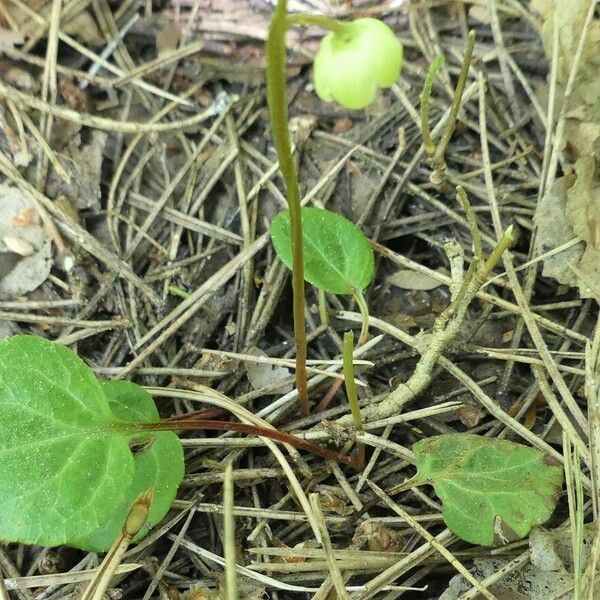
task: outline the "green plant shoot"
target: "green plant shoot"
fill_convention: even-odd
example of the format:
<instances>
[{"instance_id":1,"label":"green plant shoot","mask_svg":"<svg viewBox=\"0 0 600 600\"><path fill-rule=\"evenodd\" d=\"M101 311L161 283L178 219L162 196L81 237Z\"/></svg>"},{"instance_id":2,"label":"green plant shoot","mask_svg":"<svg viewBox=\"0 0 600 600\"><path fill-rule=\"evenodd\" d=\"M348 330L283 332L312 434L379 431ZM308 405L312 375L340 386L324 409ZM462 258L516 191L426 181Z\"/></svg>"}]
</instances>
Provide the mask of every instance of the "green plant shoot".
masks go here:
<instances>
[{"instance_id":1,"label":"green plant shoot","mask_svg":"<svg viewBox=\"0 0 600 600\"><path fill-rule=\"evenodd\" d=\"M131 382L98 380L92 370L74 353L66 347L35 336L14 336L0 341L0 510L0 537L3 541L52 546L66 544L90 551L106 551L120 534L132 505L142 492L152 488L154 494L147 520L133 541L141 539L169 510L184 474L182 445L173 430L214 429L261 435L351 465L355 464L351 458L280 431L236 422L216 421L182 417L176 420L161 420L152 398L143 388Z\"/></svg>"},{"instance_id":2,"label":"green plant shoot","mask_svg":"<svg viewBox=\"0 0 600 600\"><path fill-rule=\"evenodd\" d=\"M278 0L271 22L266 48L267 64L267 94L273 139L286 188L288 205L287 217L289 243L283 243L280 224L275 224L274 243L276 251L292 272L294 334L296 343L296 383L301 411L306 416L309 412L306 363L307 349L304 309L305 304L304 289L305 270L310 271L306 278L310 283L316 278L326 282L326 286L315 284L322 289L333 286L346 291L334 293L353 293L363 316L363 324L359 344L366 340L368 311L360 292L365 286L355 286L350 289L339 283L337 274L330 271L319 274L312 267L312 259L304 260L306 238L303 234L303 226L310 227L305 209L301 209L298 179L289 136L285 62L286 57L285 34L289 26L315 24L331 30L323 39L315 59L313 75L317 94L326 101L334 100L351 109L362 109L373 101L378 87L390 87L399 76L403 58L402 45L391 30L383 22L369 18L343 23L322 15L287 15L287 0ZM319 230L327 229L334 219L324 220ZM361 278L371 280L373 269L365 271ZM353 259L352 249L348 248L348 262ZM309 237L314 238L314 232L309 232ZM285 245L284 255L279 253ZM279 234L279 243L275 242Z\"/></svg>"},{"instance_id":3,"label":"green plant shoot","mask_svg":"<svg viewBox=\"0 0 600 600\"><path fill-rule=\"evenodd\" d=\"M336 294L351 294L355 299L362 315L362 325L359 344L365 343L368 331L368 307L362 293L372 280L375 266L373 250L365 236L357 226L344 217L331 211L304 206L301 211L304 253L304 278L319 289ZM293 268L292 257L292 237L289 211L284 211L276 216L271 225L271 234L274 247L278 256L289 268Z\"/></svg>"}]
</instances>

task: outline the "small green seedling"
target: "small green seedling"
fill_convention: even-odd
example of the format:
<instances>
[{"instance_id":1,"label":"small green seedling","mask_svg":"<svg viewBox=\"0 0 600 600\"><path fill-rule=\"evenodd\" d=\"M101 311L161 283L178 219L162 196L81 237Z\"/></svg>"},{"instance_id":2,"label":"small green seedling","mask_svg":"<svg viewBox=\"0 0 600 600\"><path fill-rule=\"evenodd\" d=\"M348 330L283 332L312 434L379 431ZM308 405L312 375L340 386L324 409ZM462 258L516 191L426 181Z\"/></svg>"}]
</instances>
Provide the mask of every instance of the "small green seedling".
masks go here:
<instances>
[{"instance_id":1,"label":"small green seedling","mask_svg":"<svg viewBox=\"0 0 600 600\"><path fill-rule=\"evenodd\" d=\"M106 551L122 532L123 525L132 505L141 493L153 488L154 494L147 521L133 541L142 538L169 511L184 473L183 449L173 430L208 429L238 431L270 438L346 464L355 465L349 457L276 430L239 423L180 417L176 420L161 420L152 397L141 387L126 381L99 381L93 372L75 353L63 346L35 336L15 336L0 341L0 527L0 540L48 546L66 544L92 551Z\"/></svg>"},{"instance_id":2,"label":"small green seedling","mask_svg":"<svg viewBox=\"0 0 600 600\"><path fill-rule=\"evenodd\" d=\"M357 226L344 217L331 211L309 207L305 207L301 210L303 247L304 275L305 280L321 290L339 295L350 294L355 298L363 318L362 329L359 343L363 344L366 339L368 327L368 308L362 294L373 278L375 265L373 250L365 236ZM272 242L278 256L289 268L293 268L292 253L292 238L289 211L284 211L276 216L271 225Z\"/></svg>"},{"instance_id":3,"label":"small green seedling","mask_svg":"<svg viewBox=\"0 0 600 600\"><path fill-rule=\"evenodd\" d=\"M304 258L304 274L305 280L322 290L336 294L351 294L365 289L370 283L374 273L374 256L373 251L366 238L359 228L347 219L334 212L316 208L306 207L302 211ZM288 267L292 268L292 255L289 210L277 214L271 225L272 242L278 256Z\"/></svg>"},{"instance_id":4,"label":"small green seedling","mask_svg":"<svg viewBox=\"0 0 600 600\"><path fill-rule=\"evenodd\" d=\"M316 93L326 101L335 100L349 109L362 109L375 99L377 87L390 87L399 76L403 58L402 45L391 30L383 22L369 18L343 23L322 15L287 15L287 0L278 0L272 19L266 47L267 65L267 93L273 138L286 188L289 211L273 222L272 233L275 250L284 263L292 269L294 331L296 342L296 382L301 410L305 416L309 413L306 364L307 350L304 310L304 279L323 289L338 293L353 293L363 316L363 326L359 343L366 338L368 310L361 293L373 276L373 257L366 238L352 223L330 211L321 211L317 219L311 208L301 208L299 185L289 136L285 65L286 58L285 35L289 26L314 24L329 29L315 58L313 73ZM362 237L357 249L352 245L336 243L348 235L357 240ZM357 277L356 269L349 268L357 258L364 271ZM321 236L323 240L317 249L313 242ZM338 272L341 264L347 271ZM327 240L335 240L330 248ZM310 230L304 235L303 228ZM324 251L323 256L314 257Z\"/></svg>"}]
</instances>

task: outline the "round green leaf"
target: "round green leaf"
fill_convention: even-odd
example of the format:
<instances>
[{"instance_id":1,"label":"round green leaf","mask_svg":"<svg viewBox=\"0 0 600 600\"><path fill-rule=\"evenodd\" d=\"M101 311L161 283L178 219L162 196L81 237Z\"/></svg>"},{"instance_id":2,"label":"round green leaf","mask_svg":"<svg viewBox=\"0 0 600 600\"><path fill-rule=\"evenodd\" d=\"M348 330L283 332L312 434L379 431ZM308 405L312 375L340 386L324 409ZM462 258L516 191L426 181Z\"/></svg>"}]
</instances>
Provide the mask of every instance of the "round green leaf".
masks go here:
<instances>
[{"instance_id":1,"label":"round green leaf","mask_svg":"<svg viewBox=\"0 0 600 600\"><path fill-rule=\"evenodd\" d=\"M443 504L443 515L446 525L460 538L470 543L487 546L496 545L525 537L532 527L543 523L549 518L554 510L563 483L563 471L561 466L537 449L502 439L494 439L465 433L442 435L420 441L413 446L418 470L415 479L417 485L427 483L432 485Z\"/></svg>"},{"instance_id":2,"label":"round green leaf","mask_svg":"<svg viewBox=\"0 0 600 600\"><path fill-rule=\"evenodd\" d=\"M105 526L96 530L71 545L90 551L101 552L108 550L121 531L123 524L130 509L137 497L149 488L154 486L154 494L147 521L133 541L140 541L157 523L161 521L171 507L184 474L184 457L181 443L175 432L163 431L146 436L149 446L134 454L135 466L134 478L121 503ZM134 422L154 422L159 420L159 415L152 397L141 387L129 381L102 381L102 388L108 399L111 410L119 420Z\"/></svg>"},{"instance_id":3,"label":"round green leaf","mask_svg":"<svg viewBox=\"0 0 600 600\"><path fill-rule=\"evenodd\" d=\"M306 281L323 290L337 294L350 294L354 291L362 291L370 282L374 273L374 255L366 237L357 226L344 217L331 211L308 207L304 207L301 212L302 216L304 260L304 274ZM292 255L289 210L277 214L271 225L271 234L274 247L279 258L291 269L292 265Z\"/></svg>"},{"instance_id":4,"label":"round green leaf","mask_svg":"<svg viewBox=\"0 0 600 600\"><path fill-rule=\"evenodd\" d=\"M114 428L119 422L112 414L100 384L89 367L68 348L34 336L17 336L0 341L0 540L52 546L66 543L106 523L120 503L133 478L134 464L126 435Z\"/></svg>"}]
</instances>

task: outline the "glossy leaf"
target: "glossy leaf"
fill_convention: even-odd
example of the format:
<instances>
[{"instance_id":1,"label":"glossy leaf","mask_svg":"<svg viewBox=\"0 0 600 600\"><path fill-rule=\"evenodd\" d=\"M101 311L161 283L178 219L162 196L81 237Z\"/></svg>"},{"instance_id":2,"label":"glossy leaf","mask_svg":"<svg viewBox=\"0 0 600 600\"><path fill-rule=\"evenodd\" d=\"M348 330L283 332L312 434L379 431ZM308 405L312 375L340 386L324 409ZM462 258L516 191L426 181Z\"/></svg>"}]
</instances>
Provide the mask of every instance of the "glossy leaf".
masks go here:
<instances>
[{"instance_id":1,"label":"glossy leaf","mask_svg":"<svg viewBox=\"0 0 600 600\"><path fill-rule=\"evenodd\" d=\"M537 449L502 439L495 439L469 434L449 434L426 439L416 443L413 447L418 468L415 483L419 485L427 483L432 485L443 504L443 515L446 525L460 538L470 543L487 546L496 545L525 537L533 526L543 523L552 515L563 483L563 469L550 458Z\"/></svg>"},{"instance_id":2,"label":"glossy leaf","mask_svg":"<svg viewBox=\"0 0 600 600\"><path fill-rule=\"evenodd\" d=\"M170 508L184 474L184 461L182 445L175 433L168 431L163 431L145 435L139 440L143 448L134 454L135 466L134 478L121 503L105 526L71 544L86 550L100 552L108 550L121 531L125 519L131 507L138 496L151 487L155 488L149 515L145 525L132 541L138 541L145 537L152 527L162 520ZM154 422L159 420L159 415L152 397L141 387L129 381L102 381L102 388L109 402L111 410L116 417L124 421L137 422Z\"/></svg>"},{"instance_id":3,"label":"glossy leaf","mask_svg":"<svg viewBox=\"0 0 600 600\"><path fill-rule=\"evenodd\" d=\"M134 461L128 443L128 436L118 429L119 421L113 415L101 386L91 369L68 348L34 336L16 336L0 341L0 540L52 546L65 543L97 528L108 520L120 504L133 479Z\"/></svg>"},{"instance_id":4,"label":"glossy leaf","mask_svg":"<svg viewBox=\"0 0 600 600\"><path fill-rule=\"evenodd\" d=\"M357 226L341 215L330 211L305 206L302 210L304 261L305 280L323 290L338 294L351 294L354 290L361 291L370 283L374 273L374 255L366 237ZM271 225L271 236L277 254L287 267L292 268L292 256L289 211L284 211L276 216Z\"/></svg>"}]
</instances>

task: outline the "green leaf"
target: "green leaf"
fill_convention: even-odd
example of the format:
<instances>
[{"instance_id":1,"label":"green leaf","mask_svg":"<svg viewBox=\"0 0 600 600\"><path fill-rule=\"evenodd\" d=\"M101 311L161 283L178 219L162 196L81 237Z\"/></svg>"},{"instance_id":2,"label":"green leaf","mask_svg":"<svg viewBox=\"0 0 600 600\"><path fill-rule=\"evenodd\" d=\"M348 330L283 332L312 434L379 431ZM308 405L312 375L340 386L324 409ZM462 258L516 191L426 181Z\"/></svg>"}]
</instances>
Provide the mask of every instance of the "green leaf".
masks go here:
<instances>
[{"instance_id":1,"label":"green leaf","mask_svg":"<svg viewBox=\"0 0 600 600\"><path fill-rule=\"evenodd\" d=\"M550 458L537 449L502 439L495 439L469 434L448 434L422 440L413 446L418 470L415 479L417 485L428 483L432 485L443 504L443 515L446 525L460 538L470 543L487 546L496 545L525 537L533 526L543 523L552 515L563 483L563 469Z\"/></svg>"},{"instance_id":2,"label":"green leaf","mask_svg":"<svg viewBox=\"0 0 600 600\"><path fill-rule=\"evenodd\" d=\"M52 546L66 543L91 531L107 521L121 502L133 478L134 462L128 443L129 436L115 428L120 423L111 413L108 402L92 370L68 348L34 336L16 336L0 341L0 540Z\"/></svg>"},{"instance_id":3,"label":"green leaf","mask_svg":"<svg viewBox=\"0 0 600 600\"><path fill-rule=\"evenodd\" d=\"M373 251L365 236L358 227L341 215L327 210L305 207L302 211L304 262L305 280L323 290L337 294L351 294L354 290L361 291L370 283L374 273L374 258ZM289 210L277 214L271 225L271 236L278 257L291 269L292 265L292 255Z\"/></svg>"},{"instance_id":4,"label":"green leaf","mask_svg":"<svg viewBox=\"0 0 600 600\"><path fill-rule=\"evenodd\" d=\"M154 494L147 522L133 541L138 541L145 537L152 527L161 521L171 507L184 474L184 457L181 443L175 432L163 431L144 436L150 445L134 455L135 465L135 473L134 478L123 500L108 523L103 527L71 544L88 551L102 552L108 550L121 531L125 519L136 498L150 487L154 487ZM159 420L159 415L152 397L141 387L129 381L102 381L102 386L114 415L121 420L135 422L154 422Z\"/></svg>"}]
</instances>

